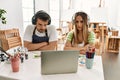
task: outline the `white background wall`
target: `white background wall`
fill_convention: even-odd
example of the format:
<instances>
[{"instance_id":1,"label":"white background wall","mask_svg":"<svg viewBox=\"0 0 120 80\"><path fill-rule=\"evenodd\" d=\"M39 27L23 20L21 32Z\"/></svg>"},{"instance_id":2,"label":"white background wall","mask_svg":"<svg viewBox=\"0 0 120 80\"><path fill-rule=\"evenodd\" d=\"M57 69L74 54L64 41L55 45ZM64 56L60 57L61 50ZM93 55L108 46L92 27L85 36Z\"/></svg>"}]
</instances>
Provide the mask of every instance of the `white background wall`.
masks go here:
<instances>
[{"instance_id":1,"label":"white background wall","mask_svg":"<svg viewBox=\"0 0 120 80\"><path fill-rule=\"evenodd\" d=\"M6 16L7 18L7 23L6 25L2 25L0 21L0 29L5 29L9 28L18 27L20 30L21 35L23 35L23 23L22 8L22 0L0 0L0 8L2 8L6 10L7 12ZM108 22L109 22L108 26L111 27L119 28L120 26L120 5L119 7L120 0L105 0L105 5L108 9ZM44 10L49 13L49 0L35 0L35 5L36 3L35 8L36 8L35 11ZM76 4L77 0L72 0L73 9L74 7L75 9L77 5ZM81 3L80 5L82 5Z\"/></svg>"},{"instance_id":2,"label":"white background wall","mask_svg":"<svg viewBox=\"0 0 120 80\"><path fill-rule=\"evenodd\" d=\"M120 18L118 15L119 11L120 13L119 8L120 10L119 5L120 1L118 0L106 0L106 7L108 7L108 14L109 26L111 27L118 28L119 25L120 27L120 25L117 24L118 20L118 18Z\"/></svg>"},{"instance_id":3,"label":"white background wall","mask_svg":"<svg viewBox=\"0 0 120 80\"><path fill-rule=\"evenodd\" d=\"M43 10L49 13L49 0L35 0L35 12L40 11L38 10Z\"/></svg>"},{"instance_id":4,"label":"white background wall","mask_svg":"<svg viewBox=\"0 0 120 80\"><path fill-rule=\"evenodd\" d=\"M107 13L108 19L108 21L106 22L108 22L107 26L116 28L117 29L118 28L119 30L120 26L120 6L119 2L120 4L120 0L101 0L103 1L104 1L104 8L105 6L108 10L108 15ZM71 0L75 3L73 3L74 7L74 9L79 9L77 10L83 9L83 11L85 11L87 10L85 9L90 10L90 6L89 8L88 4L92 6L97 8L99 6L99 2L100 0L78 0L80 1L76 0Z\"/></svg>"},{"instance_id":5,"label":"white background wall","mask_svg":"<svg viewBox=\"0 0 120 80\"><path fill-rule=\"evenodd\" d=\"M23 33L23 22L22 9L22 0L0 0L0 9L5 9L7 12L6 16L7 18L7 24L5 24L3 25L0 20L0 29L6 29L13 28L17 28L15 27L19 28L19 30L22 37Z\"/></svg>"}]
</instances>

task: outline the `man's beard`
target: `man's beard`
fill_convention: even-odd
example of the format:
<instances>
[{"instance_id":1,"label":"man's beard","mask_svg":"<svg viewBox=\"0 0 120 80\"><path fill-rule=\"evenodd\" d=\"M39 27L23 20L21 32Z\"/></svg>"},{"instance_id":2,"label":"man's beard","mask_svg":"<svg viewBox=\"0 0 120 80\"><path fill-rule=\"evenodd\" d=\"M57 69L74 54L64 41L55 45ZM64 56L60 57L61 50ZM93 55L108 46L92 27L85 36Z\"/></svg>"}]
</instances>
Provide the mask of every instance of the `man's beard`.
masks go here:
<instances>
[{"instance_id":1,"label":"man's beard","mask_svg":"<svg viewBox=\"0 0 120 80\"><path fill-rule=\"evenodd\" d=\"M41 33L45 32L45 30L42 30L42 29L38 31Z\"/></svg>"}]
</instances>

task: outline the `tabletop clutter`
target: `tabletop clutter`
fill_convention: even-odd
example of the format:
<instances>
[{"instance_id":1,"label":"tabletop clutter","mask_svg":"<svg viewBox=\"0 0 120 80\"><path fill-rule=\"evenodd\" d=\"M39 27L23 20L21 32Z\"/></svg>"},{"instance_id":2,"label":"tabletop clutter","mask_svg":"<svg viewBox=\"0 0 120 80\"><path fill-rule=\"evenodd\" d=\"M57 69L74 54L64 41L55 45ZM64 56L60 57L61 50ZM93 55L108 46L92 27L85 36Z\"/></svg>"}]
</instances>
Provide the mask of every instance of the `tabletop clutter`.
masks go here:
<instances>
[{"instance_id":1,"label":"tabletop clutter","mask_svg":"<svg viewBox=\"0 0 120 80\"><path fill-rule=\"evenodd\" d=\"M23 63L25 59L26 61L28 58L28 53L27 55L28 49L27 48L20 46L15 49L14 50L12 54L11 53L7 53L1 46L0 49L1 53L0 54L0 62L9 61L10 61L13 73L14 72L19 72L19 69L20 63ZM95 49L94 47L88 46L85 57L85 65L87 69L92 69L94 61Z\"/></svg>"},{"instance_id":2,"label":"tabletop clutter","mask_svg":"<svg viewBox=\"0 0 120 80\"><path fill-rule=\"evenodd\" d=\"M86 60L85 64L87 69L91 69L93 66L94 57L95 53L95 48L90 46L88 46L86 53Z\"/></svg>"},{"instance_id":3,"label":"tabletop clutter","mask_svg":"<svg viewBox=\"0 0 120 80\"><path fill-rule=\"evenodd\" d=\"M86 52L86 54L85 55L81 54L79 56L79 64L80 66L84 66L88 69L92 69L94 62L95 48L95 47L88 46Z\"/></svg>"},{"instance_id":4,"label":"tabletop clutter","mask_svg":"<svg viewBox=\"0 0 120 80\"><path fill-rule=\"evenodd\" d=\"M0 56L0 61L2 62L6 61L10 61L13 73L14 72L18 72L19 70L19 68L20 64L19 66L20 62L23 63L25 58L26 61L28 58L28 53L27 55L28 49L27 48L20 46L16 49L14 49L14 52L12 54L8 53L1 47L0 48L1 53Z\"/></svg>"}]
</instances>

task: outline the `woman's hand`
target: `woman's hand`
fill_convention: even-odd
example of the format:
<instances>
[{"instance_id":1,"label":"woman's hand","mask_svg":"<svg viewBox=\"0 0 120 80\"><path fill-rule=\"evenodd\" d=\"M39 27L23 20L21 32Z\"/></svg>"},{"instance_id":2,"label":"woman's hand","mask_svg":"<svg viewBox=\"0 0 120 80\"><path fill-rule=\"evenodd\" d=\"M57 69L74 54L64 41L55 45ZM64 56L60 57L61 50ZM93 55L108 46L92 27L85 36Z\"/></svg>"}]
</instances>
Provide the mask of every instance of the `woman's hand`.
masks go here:
<instances>
[{"instance_id":1,"label":"woman's hand","mask_svg":"<svg viewBox=\"0 0 120 80\"><path fill-rule=\"evenodd\" d=\"M80 54L85 54L86 52L86 48L84 47L82 48L80 48Z\"/></svg>"}]
</instances>

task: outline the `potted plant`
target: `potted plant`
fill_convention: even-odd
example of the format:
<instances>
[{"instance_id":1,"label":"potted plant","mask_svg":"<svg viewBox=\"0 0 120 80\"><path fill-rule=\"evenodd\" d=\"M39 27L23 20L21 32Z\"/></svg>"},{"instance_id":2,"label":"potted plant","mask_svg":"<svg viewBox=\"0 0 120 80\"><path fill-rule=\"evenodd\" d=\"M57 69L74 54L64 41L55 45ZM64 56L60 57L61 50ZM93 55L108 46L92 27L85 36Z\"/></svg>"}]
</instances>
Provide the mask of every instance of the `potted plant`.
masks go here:
<instances>
[{"instance_id":1,"label":"potted plant","mask_svg":"<svg viewBox=\"0 0 120 80\"><path fill-rule=\"evenodd\" d=\"M2 23L2 24L6 24L7 20L6 22L6 18L4 14L8 13L3 9L0 9L0 19Z\"/></svg>"}]
</instances>

